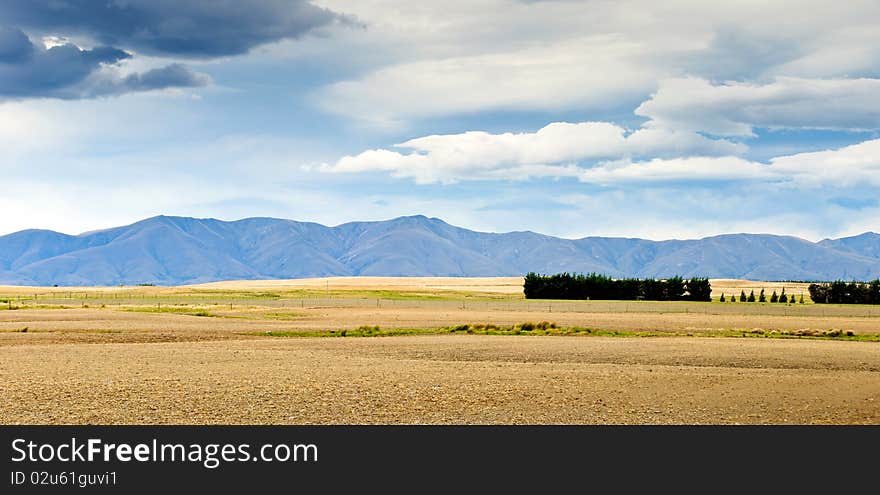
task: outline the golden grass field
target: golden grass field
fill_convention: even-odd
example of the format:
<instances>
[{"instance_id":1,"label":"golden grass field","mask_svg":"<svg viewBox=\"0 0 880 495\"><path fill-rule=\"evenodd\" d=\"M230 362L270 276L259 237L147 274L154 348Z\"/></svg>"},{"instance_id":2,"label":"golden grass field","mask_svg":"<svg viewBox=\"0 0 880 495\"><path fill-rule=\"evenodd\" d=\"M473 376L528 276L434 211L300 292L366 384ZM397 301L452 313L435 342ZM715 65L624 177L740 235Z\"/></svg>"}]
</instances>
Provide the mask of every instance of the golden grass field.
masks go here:
<instances>
[{"instance_id":1,"label":"golden grass field","mask_svg":"<svg viewBox=\"0 0 880 495\"><path fill-rule=\"evenodd\" d=\"M880 423L880 307L794 304L586 301L538 301L522 299L520 278L405 278L344 277L327 279L227 282L180 287L0 288L0 423L97 424L472 423L626 423L630 424L825 423ZM805 284L712 280L714 296L764 288L768 294L785 286L787 294L805 293ZM549 322L535 329L521 324Z\"/></svg>"}]
</instances>

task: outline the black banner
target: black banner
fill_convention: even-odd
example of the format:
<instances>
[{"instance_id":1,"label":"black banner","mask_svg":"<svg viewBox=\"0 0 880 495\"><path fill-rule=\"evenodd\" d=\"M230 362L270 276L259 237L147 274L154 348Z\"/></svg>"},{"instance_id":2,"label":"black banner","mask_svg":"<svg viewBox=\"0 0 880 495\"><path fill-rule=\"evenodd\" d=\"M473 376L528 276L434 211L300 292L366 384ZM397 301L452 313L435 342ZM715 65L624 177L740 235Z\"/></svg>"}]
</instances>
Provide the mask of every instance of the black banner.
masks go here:
<instances>
[{"instance_id":1,"label":"black banner","mask_svg":"<svg viewBox=\"0 0 880 495\"><path fill-rule=\"evenodd\" d=\"M873 482L876 449L880 442L880 427L817 427L501 426L119 426L60 426L56 427L2 426L2 493L54 492L58 491L128 493L153 490L195 490L199 493L223 493L261 487L282 489L286 494L304 489L333 492L348 488L368 488L415 492L440 489L472 491L478 486L498 491L532 489L548 494L568 488L621 492L691 487L712 492L733 487L764 489L774 485L788 492L795 487L816 488L824 485L839 492L845 487L860 487Z\"/></svg>"}]
</instances>

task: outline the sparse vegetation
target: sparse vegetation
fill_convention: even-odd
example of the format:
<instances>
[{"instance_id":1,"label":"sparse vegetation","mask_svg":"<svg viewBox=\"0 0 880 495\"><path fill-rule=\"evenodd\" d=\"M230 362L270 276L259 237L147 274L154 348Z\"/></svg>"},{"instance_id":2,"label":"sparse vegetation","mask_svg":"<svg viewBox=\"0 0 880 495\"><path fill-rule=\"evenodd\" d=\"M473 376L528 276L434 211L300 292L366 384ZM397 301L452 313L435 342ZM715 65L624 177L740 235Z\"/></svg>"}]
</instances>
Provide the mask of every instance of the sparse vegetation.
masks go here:
<instances>
[{"instance_id":1,"label":"sparse vegetation","mask_svg":"<svg viewBox=\"0 0 880 495\"><path fill-rule=\"evenodd\" d=\"M164 313L203 317L217 317L217 315L204 309L192 308L193 307L167 306L150 306L148 307L133 307L121 308L121 311L147 313Z\"/></svg>"},{"instance_id":2,"label":"sparse vegetation","mask_svg":"<svg viewBox=\"0 0 880 495\"><path fill-rule=\"evenodd\" d=\"M397 328L383 329L378 326L361 326L353 330L305 331L269 331L254 335L277 337L381 337L412 335L473 334L485 335L586 336L619 337L729 337L794 338L880 342L880 334L858 334L838 329L819 330L809 329L761 329L713 331L689 331L685 332L620 330L604 329L575 326L565 327L546 321L536 322L524 322L512 325L498 325L490 323L473 323L434 328Z\"/></svg>"}]
</instances>

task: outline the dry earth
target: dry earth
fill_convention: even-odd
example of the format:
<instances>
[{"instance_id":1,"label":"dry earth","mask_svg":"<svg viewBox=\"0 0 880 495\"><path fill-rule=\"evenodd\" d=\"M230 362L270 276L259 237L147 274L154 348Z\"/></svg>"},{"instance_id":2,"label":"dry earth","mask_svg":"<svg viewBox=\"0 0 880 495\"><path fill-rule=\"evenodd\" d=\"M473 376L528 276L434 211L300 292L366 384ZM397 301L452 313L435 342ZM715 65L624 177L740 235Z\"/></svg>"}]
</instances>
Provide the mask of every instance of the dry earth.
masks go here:
<instances>
[{"instance_id":1,"label":"dry earth","mask_svg":"<svg viewBox=\"0 0 880 495\"><path fill-rule=\"evenodd\" d=\"M880 346L856 342L760 339L551 337L446 335L375 338L271 339L185 343L19 346L0 347L0 419L5 423L511 423L880 423Z\"/></svg>"},{"instance_id":2,"label":"dry earth","mask_svg":"<svg viewBox=\"0 0 880 495\"><path fill-rule=\"evenodd\" d=\"M595 302L556 306L552 309L522 301L375 301L361 299L304 302L282 298L250 301L232 306L194 302L183 297L174 305L155 308L193 314L150 312L156 303L109 303L103 308L42 309L35 307L0 312L0 423L184 423L188 424L285 423L880 423L880 344L873 342L756 338L651 337L647 338L598 337L443 335L352 338L268 337L265 333L340 329L374 324L386 328L433 328L475 322L502 324L547 320L563 325L610 330L709 334L759 328L764 330L839 329L861 334L880 334L880 313L869 307L782 306ZM346 281L356 291L412 287L412 291L468 291L463 281ZM279 284L317 284L321 281L235 283L234 291L280 290ZM191 288L122 288L168 294L187 293ZM494 285L505 287L511 282L480 279L474 294Z\"/></svg>"}]
</instances>

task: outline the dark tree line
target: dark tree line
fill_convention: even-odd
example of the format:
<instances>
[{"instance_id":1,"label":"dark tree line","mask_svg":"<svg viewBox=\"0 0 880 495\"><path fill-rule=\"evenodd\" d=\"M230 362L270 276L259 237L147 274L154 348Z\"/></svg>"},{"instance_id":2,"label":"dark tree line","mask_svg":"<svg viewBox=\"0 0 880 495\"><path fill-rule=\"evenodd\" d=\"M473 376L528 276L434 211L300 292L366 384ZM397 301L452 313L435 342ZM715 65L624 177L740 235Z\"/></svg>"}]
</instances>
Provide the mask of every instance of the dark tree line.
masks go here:
<instances>
[{"instance_id":1,"label":"dark tree line","mask_svg":"<svg viewBox=\"0 0 880 495\"><path fill-rule=\"evenodd\" d=\"M685 279L677 276L662 280L633 278L615 279L604 275L593 273L587 275L563 273L552 275L540 275L530 271L525 277L524 292L526 299L571 299L584 300L588 299L607 300L641 300L674 301L678 300L711 301L711 287L708 278L695 278Z\"/></svg>"},{"instance_id":2,"label":"dark tree line","mask_svg":"<svg viewBox=\"0 0 880 495\"><path fill-rule=\"evenodd\" d=\"M865 283L837 281L829 283L813 283L808 288L811 298L815 303L844 304L880 304L880 279Z\"/></svg>"}]
</instances>

